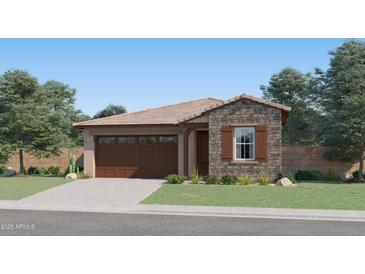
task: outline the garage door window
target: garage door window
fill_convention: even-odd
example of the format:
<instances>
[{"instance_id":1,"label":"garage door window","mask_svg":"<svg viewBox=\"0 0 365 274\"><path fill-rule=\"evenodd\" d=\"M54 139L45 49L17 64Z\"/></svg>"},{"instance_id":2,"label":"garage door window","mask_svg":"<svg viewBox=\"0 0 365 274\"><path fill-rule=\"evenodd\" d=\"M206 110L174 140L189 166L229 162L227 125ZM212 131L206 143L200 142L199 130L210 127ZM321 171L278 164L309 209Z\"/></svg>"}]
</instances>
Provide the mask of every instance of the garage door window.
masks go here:
<instances>
[{"instance_id":1,"label":"garage door window","mask_svg":"<svg viewBox=\"0 0 365 274\"><path fill-rule=\"evenodd\" d=\"M135 144L135 137L118 137L118 144Z\"/></svg>"},{"instance_id":2,"label":"garage door window","mask_svg":"<svg viewBox=\"0 0 365 274\"><path fill-rule=\"evenodd\" d=\"M176 144L177 142L177 137L175 136L160 136L159 139L160 144Z\"/></svg>"},{"instance_id":3,"label":"garage door window","mask_svg":"<svg viewBox=\"0 0 365 274\"><path fill-rule=\"evenodd\" d=\"M100 137L99 140L99 144L114 144L115 142L115 137Z\"/></svg>"},{"instance_id":4,"label":"garage door window","mask_svg":"<svg viewBox=\"0 0 365 274\"><path fill-rule=\"evenodd\" d=\"M138 139L138 143L141 144L156 144L157 142L157 138L155 137L146 136L144 137L139 137Z\"/></svg>"}]
</instances>

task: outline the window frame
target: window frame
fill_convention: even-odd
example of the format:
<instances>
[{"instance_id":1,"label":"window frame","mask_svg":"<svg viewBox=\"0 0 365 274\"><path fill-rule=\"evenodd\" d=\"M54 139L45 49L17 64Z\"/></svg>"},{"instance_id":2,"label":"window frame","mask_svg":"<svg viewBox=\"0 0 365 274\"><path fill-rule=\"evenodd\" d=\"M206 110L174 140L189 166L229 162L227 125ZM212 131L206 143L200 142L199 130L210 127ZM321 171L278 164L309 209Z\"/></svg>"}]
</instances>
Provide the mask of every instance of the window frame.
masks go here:
<instances>
[{"instance_id":1,"label":"window frame","mask_svg":"<svg viewBox=\"0 0 365 274\"><path fill-rule=\"evenodd\" d=\"M234 159L236 161L256 161L256 128L251 126L246 126L248 127L235 127L234 129L233 140L234 138L233 147L234 145L233 149ZM237 143L237 130L242 130L242 128L244 133L245 133L245 129L252 129L253 133L253 141L249 143L243 142L242 144L241 142ZM248 145L252 145L253 147L253 157L251 158L237 158L237 147L238 145L243 146Z\"/></svg>"},{"instance_id":2,"label":"window frame","mask_svg":"<svg viewBox=\"0 0 365 274\"><path fill-rule=\"evenodd\" d=\"M164 145L174 145L178 144L178 136L174 135L159 135L158 138L158 143ZM161 142L161 138L174 138L175 141L173 142Z\"/></svg>"},{"instance_id":3,"label":"window frame","mask_svg":"<svg viewBox=\"0 0 365 274\"><path fill-rule=\"evenodd\" d=\"M158 136L154 135L140 135L138 136L137 137L137 144L144 145L151 145L158 144L159 139ZM154 142L150 143L142 143L140 142L141 138L151 138L155 140Z\"/></svg>"},{"instance_id":4,"label":"window frame","mask_svg":"<svg viewBox=\"0 0 365 274\"><path fill-rule=\"evenodd\" d=\"M116 137L116 141L118 145L133 145L137 143L136 137L135 136L131 136L125 135L127 136L118 136ZM129 140L133 140L133 142L129 142L123 143L119 142L121 141L119 140L123 138L125 138Z\"/></svg>"},{"instance_id":5,"label":"window frame","mask_svg":"<svg viewBox=\"0 0 365 274\"><path fill-rule=\"evenodd\" d=\"M114 136L99 136L98 139L98 144L101 145L111 145L116 144L116 137ZM102 140L105 139L111 139L114 141L110 143L103 143Z\"/></svg>"}]
</instances>

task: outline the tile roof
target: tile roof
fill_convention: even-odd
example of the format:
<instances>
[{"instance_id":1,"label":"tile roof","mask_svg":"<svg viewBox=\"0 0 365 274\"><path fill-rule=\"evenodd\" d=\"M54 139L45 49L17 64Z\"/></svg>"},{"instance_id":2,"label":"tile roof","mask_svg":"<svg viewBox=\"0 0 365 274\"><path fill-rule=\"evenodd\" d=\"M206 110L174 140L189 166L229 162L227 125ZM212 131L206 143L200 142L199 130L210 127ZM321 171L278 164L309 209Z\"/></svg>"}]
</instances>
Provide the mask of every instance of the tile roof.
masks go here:
<instances>
[{"instance_id":1,"label":"tile roof","mask_svg":"<svg viewBox=\"0 0 365 274\"><path fill-rule=\"evenodd\" d=\"M133 112L102 118L85 121L74 124L75 127L94 126L124 125L157 125L166 124L175 125L179 121L192 114L201 113L205 108L215 106L222 103L224 101L218 99L210 98L201 99L177 104L163 106L158 108L148 109L140 111Z\"/></svg>"},{"instance_id":2,"label":"tile roof","mask_svg":"<svg viewBox=\"0 0 365 274\"><path fill-rule=\"evenodd\" d=\"M79 128L91 126L105 126L128 125L176 125L201 116L205 113L234 102L244 99L275 108L277 108L287 112L291 111L291 108L283 105L254 97L246 94L243 94L226 101L213 98L207 98L186 102L149 109L112 116L76 123L72 126Z\"/></svg>"}]
</instances>

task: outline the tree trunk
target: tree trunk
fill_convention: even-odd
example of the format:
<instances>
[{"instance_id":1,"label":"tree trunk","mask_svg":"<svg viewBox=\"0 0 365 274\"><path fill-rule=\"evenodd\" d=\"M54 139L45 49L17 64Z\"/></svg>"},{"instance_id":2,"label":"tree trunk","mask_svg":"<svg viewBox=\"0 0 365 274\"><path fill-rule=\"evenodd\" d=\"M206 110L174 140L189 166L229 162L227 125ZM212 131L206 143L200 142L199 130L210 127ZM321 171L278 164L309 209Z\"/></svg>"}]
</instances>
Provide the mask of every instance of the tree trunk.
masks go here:
<instances>
[{"instance_id":1,"label":"tree trunk","mask_svg":"<svg viewBox=\"0 0 365 274\"><path fill-rule=\"evenodd\" d=\"M19 174L21 175L25 175L24 160L24 152L22 148L20 148L19 151L19 167L20 165Z\"/></svg>"},{"instance_id":2,"label":"tree trunk","mask_svg":"<svg viewBox=\"0 0 365 274\"><path fill-rule=\"evenodd\" d=\"M364 164L364 160L363 155L360 160L359 169L359 176L358 180L360 183L363 182L363 176Z\"/></svg>"}]
</instances>

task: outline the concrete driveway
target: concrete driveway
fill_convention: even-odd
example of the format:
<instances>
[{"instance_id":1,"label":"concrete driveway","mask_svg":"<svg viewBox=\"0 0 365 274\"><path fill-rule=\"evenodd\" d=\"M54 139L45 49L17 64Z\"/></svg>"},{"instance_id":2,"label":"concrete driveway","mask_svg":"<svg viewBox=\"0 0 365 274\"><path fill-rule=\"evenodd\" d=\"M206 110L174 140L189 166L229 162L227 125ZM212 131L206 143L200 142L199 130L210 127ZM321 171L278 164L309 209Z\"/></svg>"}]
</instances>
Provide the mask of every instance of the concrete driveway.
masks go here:
<instances>
[{"instance_id":1,"label":"concrete driveway","mask_svg":"<svg viewBox=\"0 0 365 274\"><path fill-rule=\"evenodd\" d=\"M106 179L98 178L96 179L80 180L76 181L56 187L50 189L28 197L18 201L9 201L8 206L14 208L34 210L63 210L68 211L72 210L79 211L110 211L121 210L135 205L155 191L161 186L164 180L136 179Z\"/></svg>"}]
</instances>

